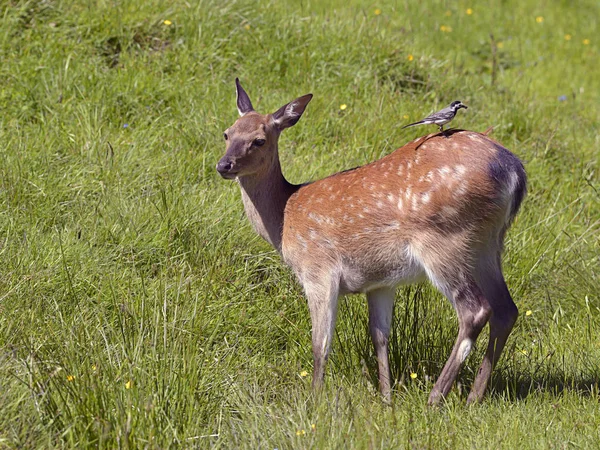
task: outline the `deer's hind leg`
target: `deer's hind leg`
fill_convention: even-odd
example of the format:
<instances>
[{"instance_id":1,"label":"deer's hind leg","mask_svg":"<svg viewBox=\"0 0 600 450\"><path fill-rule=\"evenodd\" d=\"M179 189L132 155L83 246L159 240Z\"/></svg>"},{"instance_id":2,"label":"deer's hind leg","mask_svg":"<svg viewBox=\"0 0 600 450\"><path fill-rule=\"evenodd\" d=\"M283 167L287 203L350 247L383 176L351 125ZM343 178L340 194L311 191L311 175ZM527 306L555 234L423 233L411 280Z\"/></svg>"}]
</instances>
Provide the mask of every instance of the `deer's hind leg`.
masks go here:
<instances>
[{"instance_id":1,"label":"deer's hind leg","mask_svg":"<svg viewBox=\"0 0 600 450\"><path fill-rule=\"evenodd\" d=\"M450 300L457 314L459 327L458 335L450 355L431 392L428 403L432 405L438 404L450 391L458 375L462 364L468 356L478 336L490 317L491 309L489 302L477 283L472 266L469 262L470 258L467 252L461 252L462 247L458 246L453 247L450 243L442 251L438 248L431 252L424 251L420 252L423 265L430 281Z\"/></svg>"},{"instance_id":2,"label":"deer's hind leg","mask_svg":"<svg viewBox=\"0 0 600 450\"><path fill-rule=\"evenodd\" d=\"M490 326L490 334L488 346L482 363L478 371L471 391L466 403L480 402L483 397L494 367L500 356L508 337L512 330L518 316L518 310L512 299L502 273L500 250L499 248L483 254L478 260L476 276L478 283L491 306L492 312L489 322Z\"/></svg>"}]
</instances>

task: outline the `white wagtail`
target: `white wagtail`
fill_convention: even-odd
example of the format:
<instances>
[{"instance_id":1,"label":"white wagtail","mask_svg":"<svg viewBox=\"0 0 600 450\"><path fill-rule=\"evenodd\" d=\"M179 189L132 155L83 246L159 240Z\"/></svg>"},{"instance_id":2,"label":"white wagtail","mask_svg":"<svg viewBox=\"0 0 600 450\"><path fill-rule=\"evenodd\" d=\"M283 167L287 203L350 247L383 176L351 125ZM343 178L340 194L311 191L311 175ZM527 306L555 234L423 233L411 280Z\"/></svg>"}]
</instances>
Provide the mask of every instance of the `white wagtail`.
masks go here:
<instances>
[{"instance_id":1,"label":"white wagtail","mask_svg":"<svg viewBox=\"0 0 600 450\"><path fill-rule=\"evenodd\" d=\"M463 108L467 109L467 106L461 103L461 101L454 101L447 107L439 111L434 113L422 120L402 127L405 128L417 125L426 124L434 124L439 126L440 132L443 132L443 126L448 123L454 118L456 114L459 109Z\"/></svg>"}]
</instances>

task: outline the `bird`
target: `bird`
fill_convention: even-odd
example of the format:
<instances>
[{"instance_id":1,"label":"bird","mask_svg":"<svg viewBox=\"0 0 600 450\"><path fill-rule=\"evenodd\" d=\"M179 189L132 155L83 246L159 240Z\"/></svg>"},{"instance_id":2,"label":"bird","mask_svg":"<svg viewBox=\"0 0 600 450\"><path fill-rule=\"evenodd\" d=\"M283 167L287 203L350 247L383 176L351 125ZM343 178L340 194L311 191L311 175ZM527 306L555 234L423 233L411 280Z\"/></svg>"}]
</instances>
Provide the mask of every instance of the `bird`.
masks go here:
<instances>
[{"instance_id":1,"label":"bird","mask_svg":"<svg viewBox=\"0 0 600 450\"><path fill-rule=\"evenodd\" d=\"M413 126L424 124L434 124L439 126L440 132L443 132L443 126L451 121L455 116L458 110L462 108L466 109L469 108L460 101L453 101L449 106L439 111L432 114L420 121L406 125L402 129Z\"/></svg>"}]
</instances>

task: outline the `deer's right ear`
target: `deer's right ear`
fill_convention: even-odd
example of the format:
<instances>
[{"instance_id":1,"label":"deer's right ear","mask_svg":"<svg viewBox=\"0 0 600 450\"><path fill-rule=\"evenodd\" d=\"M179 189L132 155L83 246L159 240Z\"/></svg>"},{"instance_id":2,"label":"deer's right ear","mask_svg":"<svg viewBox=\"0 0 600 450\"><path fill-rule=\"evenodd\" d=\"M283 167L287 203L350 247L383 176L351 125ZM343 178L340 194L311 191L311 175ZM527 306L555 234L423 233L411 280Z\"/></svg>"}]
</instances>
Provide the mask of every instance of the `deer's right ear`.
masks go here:
<instances>
[{"instance_id":1,"label":"deer's right ear","mask_svg":"<svg viewBox=\"0 0 600 450\"><path fill-rule=\"evenodd\" d=\"M237 109L241 117L249 112L254 111L254 109L248 95L247 94L241 85L238 78L235 79L236 85Z\"/></svg>"},{"instance_id":2,"label":"deer's right ear","mask_svg":"<svg viewBox=\"0 0 600 450\"><path fill-rule=\"evenodd\" d=\"M272 116L273 121L276 127L281 131L296 124L301 117L306 107L311 100L313 96L312 94L307 94L285 105L275 112Z\"/></svg>"}]
</instances>

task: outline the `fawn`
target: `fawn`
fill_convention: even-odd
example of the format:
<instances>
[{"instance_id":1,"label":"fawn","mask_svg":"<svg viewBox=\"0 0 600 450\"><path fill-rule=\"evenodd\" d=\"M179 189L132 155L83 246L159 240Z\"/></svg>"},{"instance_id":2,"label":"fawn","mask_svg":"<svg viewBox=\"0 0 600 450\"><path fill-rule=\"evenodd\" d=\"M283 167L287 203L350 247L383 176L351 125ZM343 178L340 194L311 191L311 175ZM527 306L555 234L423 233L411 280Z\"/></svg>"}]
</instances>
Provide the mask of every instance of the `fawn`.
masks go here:
<instances>
[{"instance_id":1,"label":"fawn","mask_svg":"<svg viewBox=\"0 0 600 450\"><path fill-rule=\"evenodd\" d=\"M369 328L378 362L380 392L387 403L391 401L388 345L396 286L428 279L452 304L458 316L459 332L451 353L429 397L429 404L435 404L448 394L464 361L485 324L490 324L489 344L468 398L467 403L482 400L492 371L519 314L500 270L504 236L526 193L526 173L520 160L504 147L482 134L463 130L449 130L419 138L375 162L310 183L299 185L290 184L282 174L278 153L278 139L283 130L297 123L313 95L305 95L283 106L273 114L261 115L255 111L247 94L236 78L237 107L241 117L225 131L226 152L216 167L222 178L238 180L247 217L259 235L275 247L296 275L306 294L312 324L313 388L319 388L323 382L325 365L331 345L340 294L366 292L369 312Z\"/></svg>"}]
</instances>

